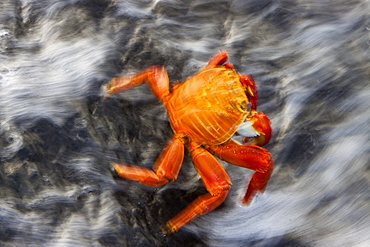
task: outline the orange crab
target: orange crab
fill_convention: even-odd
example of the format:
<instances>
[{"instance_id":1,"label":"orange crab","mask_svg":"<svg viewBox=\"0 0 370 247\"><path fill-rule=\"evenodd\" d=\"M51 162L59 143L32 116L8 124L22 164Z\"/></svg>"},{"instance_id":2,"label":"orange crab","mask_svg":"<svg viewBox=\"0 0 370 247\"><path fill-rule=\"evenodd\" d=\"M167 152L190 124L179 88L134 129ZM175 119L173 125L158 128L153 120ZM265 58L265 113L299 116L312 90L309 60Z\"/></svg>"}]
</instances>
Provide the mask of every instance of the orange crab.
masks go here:
<instances>
[{"instance_id":1,"label":"orange crab","mask_svg":"<svg viewBox=\"0 0 370 247\"><path fill-rule=\"evenodd\" d=\"M157 187L176 180L184 158L184 146L188 149L196 169L208 193L202 195L197 198L167 223L165 227L166 232L171 233L177 231L183 226L198 216L209 212L216 208L225 200L232 183L225 170L213 155L229 163L256 171L251 179L246 193L243 199L244 203L249 204L257 192L263 192L272 173L273 167L273 161L269 152L261 146L269 142L271 135L270 120L261 112L256 112L257 92L255 84L251 76L238 74L231 63L226 63L228 56L226 52L218 52L201 71L184 82L175 84L170 91L169 79L166 70L163 66L152 66L133 75L125 75L113 78L107 87L107 95L118 93L140 85L146 82L156 98L164 104L174 133L153 165L153 170L137 166L113 163L113 167L122 178L136 181L148 186ZM230 138L236 133L244 137L243 145Z\"/></svg>"}]
</instances>

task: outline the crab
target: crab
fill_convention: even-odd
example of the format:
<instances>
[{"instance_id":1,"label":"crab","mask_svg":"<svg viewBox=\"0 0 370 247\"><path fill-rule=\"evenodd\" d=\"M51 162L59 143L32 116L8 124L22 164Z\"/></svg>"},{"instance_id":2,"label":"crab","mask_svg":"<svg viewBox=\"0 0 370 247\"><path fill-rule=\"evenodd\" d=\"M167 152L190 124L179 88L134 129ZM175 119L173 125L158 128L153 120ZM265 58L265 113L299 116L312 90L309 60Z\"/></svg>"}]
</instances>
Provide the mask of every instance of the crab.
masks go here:
<instances>
[{"instance_id":1,"label":"crab","mask_svg":"<svg viewBox=\"0 0 370 247\"><path fill-rule=\"evenodd\" d=\"M201 71L181 83L175 83L171 90L167 70L162 66L152 66L134 74L115 77L107 85L106 96L119 93L140 85L146 83L154 95L165 107L174 134L163 149L154 163L152 170L138 166L114 163L111 164L120 177L138 182L144 185L154 187L161 186L177 179L184 157L184 149L187 148L190 154L194 165L208 193L198 197L174 217L168 221L164 229L166 233L173 233L197 217L215 209L225 200L231 187L232 183L230 178L221 164L215 157L234 165L250 169L255 171L250 181L246 192L242 200L244 204L249 205L257 192L263 193L273 170L273 161L270 153L266 149L259 147L268 143L271 137L270 121L264 113L256 111L257 105L257 89L254 81L251 76L238 74L231 63L227 63L228 55L225 51L219 51ZM241 143L231 138L236 134L243 136Z\"/></svg>"}]
</instances>

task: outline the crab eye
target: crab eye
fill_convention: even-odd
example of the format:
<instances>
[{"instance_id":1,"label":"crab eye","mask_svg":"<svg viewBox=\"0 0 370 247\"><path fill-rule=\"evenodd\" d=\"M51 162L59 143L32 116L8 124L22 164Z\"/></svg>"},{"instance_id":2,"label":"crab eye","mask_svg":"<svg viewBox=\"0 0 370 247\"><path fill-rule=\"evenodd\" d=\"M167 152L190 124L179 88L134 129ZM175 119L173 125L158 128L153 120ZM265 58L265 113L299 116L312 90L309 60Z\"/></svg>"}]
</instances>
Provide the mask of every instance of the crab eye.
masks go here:
<instances>
[{"instance_id":1,"label":"crab eye","mask_svg":"<svg viewBox=\"0 0 370 247\"><path fill-rule=\"evenodd\" d=\"M244 101L240 104L240 108L244 111L250 112L252 109L252 104L248 102Z\"/></svg>"},{"instance_id":2,"label":"crab eye","mask_svg":"<svg viewBox=\"0 0 370 247\"><path fill-rule=\"evenodd\" d=\"M246 109L249 113L252 109L252 105L249 101L247 104L246 102Z\"/></svg>"}]
</instances>

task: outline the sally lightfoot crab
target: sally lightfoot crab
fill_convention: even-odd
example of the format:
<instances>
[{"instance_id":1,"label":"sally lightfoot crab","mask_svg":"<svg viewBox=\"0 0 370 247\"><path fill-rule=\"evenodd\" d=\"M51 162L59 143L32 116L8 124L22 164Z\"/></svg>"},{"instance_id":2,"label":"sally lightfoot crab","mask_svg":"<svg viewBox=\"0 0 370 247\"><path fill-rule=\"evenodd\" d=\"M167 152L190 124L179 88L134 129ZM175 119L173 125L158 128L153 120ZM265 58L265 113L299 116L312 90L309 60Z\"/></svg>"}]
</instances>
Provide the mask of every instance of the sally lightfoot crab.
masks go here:
<instances>
[{"instance_id":1,"label":"sally lightfoot crab","mask_svg":"<svg viewBox=\"0 0 370 247\"><path fill-rule=\"evenodd\" d=\"M115 94L146 83L156 98L164 104L174 133L154 163L153 170L137 166L113 163L114 168L120 177L139 182L147 186L157 187L177 179L184 156L184 147L188 149L195 167L208 193L198 197L166 224L165 229L168 233L177 231L183 226L198 216L209 212L216 208L225 200L232 183L227 173L214 156L229 163L256 171L252 177L243 200L244 204L249 204L257 192L263 192L273 170L273 161L269 152L261 147L269 142L271 135L270 120L261 112L257 113L257 91L254 81L250 76L237 74L231 63L226 63L228 56L226 52L218 52L202 70L182 83L176 83L171 90L169 80L166 70L163 66L153 66L132 75L125 75L113 78L107 87L107 95ZM244 137L242 145L230 138L237 133Z\"/></svg>"}]
</instances>

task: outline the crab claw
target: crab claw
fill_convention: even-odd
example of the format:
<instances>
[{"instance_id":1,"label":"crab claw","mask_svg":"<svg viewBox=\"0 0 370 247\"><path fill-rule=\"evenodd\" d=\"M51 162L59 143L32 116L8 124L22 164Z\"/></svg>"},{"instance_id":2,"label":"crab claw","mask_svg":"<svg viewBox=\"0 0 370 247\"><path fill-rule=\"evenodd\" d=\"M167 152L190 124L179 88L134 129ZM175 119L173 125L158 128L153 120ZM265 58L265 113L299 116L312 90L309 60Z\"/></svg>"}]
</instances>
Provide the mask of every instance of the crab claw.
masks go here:
<instances>
[{"instance_id":1,"label":"crab claw","mask_svg":"<svg viewBox=\"0 0 370 247\"><path fill-rule=\"evenodd\" d=\"M240 125L237 131L240 135L244 137L243 142L248 144L262 146L266 144L270 141L271 137L272 129L271 131L270 123L271 123L269 119L263 112L257 113L256 111L252 111L251 115L247 118L245 122Z\"/></svg>"},{"instance_id":2,"label":"crab claw","mask_svg":"<svg viewBox=\"0 0 370 247\"><path fill-rule=\"evenodd\" d=\"M252 109L255 110L256 110L257 105L257 101L258 97L257 88L254 81L252 77L248 75L240 75L240 81L243 86L244 86L247 97L249 101L252 105Z\"/></svg>"}]
</instances>

